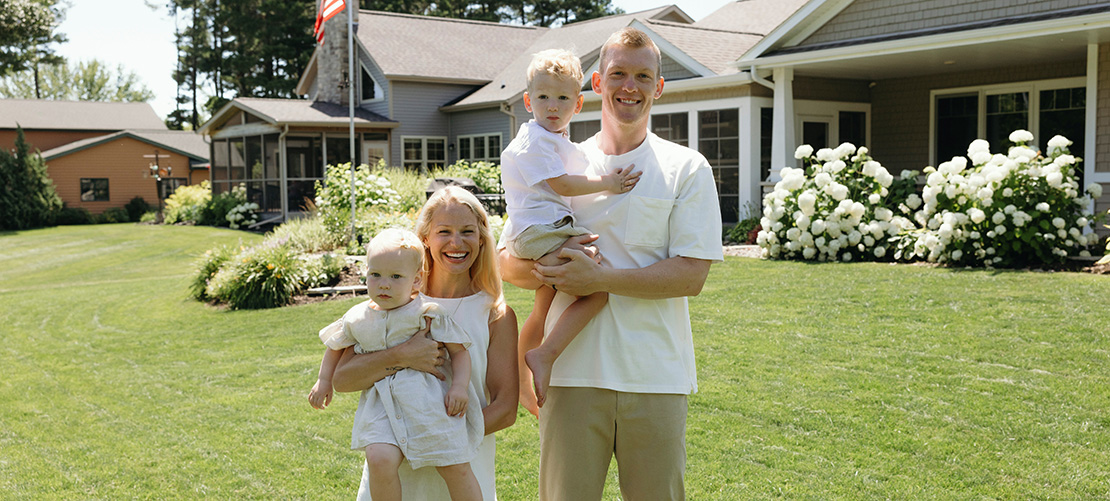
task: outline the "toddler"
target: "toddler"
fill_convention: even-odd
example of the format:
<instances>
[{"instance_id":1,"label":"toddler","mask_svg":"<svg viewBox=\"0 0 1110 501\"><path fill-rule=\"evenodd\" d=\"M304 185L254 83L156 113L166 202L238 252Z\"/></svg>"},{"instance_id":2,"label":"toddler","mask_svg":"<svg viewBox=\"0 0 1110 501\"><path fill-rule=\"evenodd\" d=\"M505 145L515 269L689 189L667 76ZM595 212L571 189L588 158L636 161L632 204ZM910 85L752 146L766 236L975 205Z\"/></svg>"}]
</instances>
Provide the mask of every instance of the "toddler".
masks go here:
<instances>
[{"instance_id":1,"label":"toddler","mask_svg":"<svg viewBox=\"0 0 1110 501\"><path fill-rule=\"evenodd\" d=\"M353 307L338 320L320 331L320 338L328 348L321 363L319 378L309 394L310 404L321 409L329 404L333 391L331 380L343 349L353 345L357 354L389 348L405 341L429 322L431 338L445 344L451 360L447 384L424 372L403 369L383 379L363 393L356 411L352 435L352 449L365 450L370 478L370 492L375 501L401 500L401 486L397 469L406 457L413 467L434 466L446 483L452 500L480 500L483 496L469 463L485 432L477 395L470 382L469 335L425 295L419 294L424 248L418 236L407 230L387 229L371 240L367 253L367 287L371 299Z\"/></svg>"},{"instance_id":2,"label":"toddler","mask_svg":"<svg viewBox=\"0 0 1110 501\"><path fill-rule=\"evenodd\" d=\"M506 238L506 248L515 257L537 261L548 266L566 261L555 254L568 238L591 233L586 229L577 227L567 197L603 192L621 194L629 191L638 183L641 172L632 173L632 165L605 175L573 175L566 172L582 172L587 162L585 155L568 138L567 127L572 117L581 110L583 103L581 92L584 76L578 58L566 50L553 49L535 53L527 71L527 89L523 96L526 109L533 114L534 119L521 126L517 135L502 153L502 177L511 232ZM521 350L530 348L524 356L525 362L531 371L538 405L543 406L554 362L586 324L607 302L607 293L597 293L577 299L559 319L544 340L542 333L544 318L556 291L550 287L541 287L536 293L534 310L521 333Z\"/></svg>"}]
</instances>

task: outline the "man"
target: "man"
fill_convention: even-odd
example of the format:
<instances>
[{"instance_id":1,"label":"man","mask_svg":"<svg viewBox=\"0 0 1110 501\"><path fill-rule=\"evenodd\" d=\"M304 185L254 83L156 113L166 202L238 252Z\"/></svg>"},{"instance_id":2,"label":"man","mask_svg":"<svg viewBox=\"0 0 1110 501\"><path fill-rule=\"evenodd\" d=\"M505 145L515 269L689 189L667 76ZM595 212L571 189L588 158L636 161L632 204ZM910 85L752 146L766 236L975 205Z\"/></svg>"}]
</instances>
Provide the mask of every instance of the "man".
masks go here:
<instances>
[{"instance_id":1,"label":"man","mask_svg":"<svg viewBox=\"0 0 1110 501\"><path fill-rule=\"evenodd\" d=\"M627 27L612 35L601 50L599 71L592 75L592 89L602 97L602 131L581 145L590 161L585 174L599 174L632 164L644 174L631 192L619 196L596 194L570 198L577 224L596 233L602 264L596 263L587 245L594 237L580 237L561 251L565 264L547 267L500 252L504 279L527 289L549 284L559 291L547 315L547 330L576 297L599 291L610 293L609 303L588 324L554 364L546 403L540 410L541 457L540 464L540 500L600 499L611 457L616 454L622 495L627 499L684 499L686 398L697 389L687 298L700 293L712 262L722 261L720 210L711 169L702 154L661 139L647 131L651 105L662 94L664 82L660 74L660 51L642 31Z\"/></svg>"}]
</instances>

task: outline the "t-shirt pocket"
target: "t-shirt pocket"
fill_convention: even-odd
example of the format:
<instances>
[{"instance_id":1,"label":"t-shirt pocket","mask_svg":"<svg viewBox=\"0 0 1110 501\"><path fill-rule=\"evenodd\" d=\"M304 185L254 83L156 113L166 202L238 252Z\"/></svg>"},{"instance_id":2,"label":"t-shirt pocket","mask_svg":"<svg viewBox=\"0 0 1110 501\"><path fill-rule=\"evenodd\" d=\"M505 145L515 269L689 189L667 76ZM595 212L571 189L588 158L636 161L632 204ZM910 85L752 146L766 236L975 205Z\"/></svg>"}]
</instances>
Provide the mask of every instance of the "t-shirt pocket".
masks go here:
<instances>
[{"instance_id":1,"label":"t-shirt pocket","mask_svg":"<svg viewBox=\"0 0 1110 501\"><path fill-rule=\"evenodd\" d=\"M665 245L668 234L669 218L673 204L672 200L630 195L628 210L626 221L624 244L633 246L658 247Z\"/></svg>"}]
</instances>

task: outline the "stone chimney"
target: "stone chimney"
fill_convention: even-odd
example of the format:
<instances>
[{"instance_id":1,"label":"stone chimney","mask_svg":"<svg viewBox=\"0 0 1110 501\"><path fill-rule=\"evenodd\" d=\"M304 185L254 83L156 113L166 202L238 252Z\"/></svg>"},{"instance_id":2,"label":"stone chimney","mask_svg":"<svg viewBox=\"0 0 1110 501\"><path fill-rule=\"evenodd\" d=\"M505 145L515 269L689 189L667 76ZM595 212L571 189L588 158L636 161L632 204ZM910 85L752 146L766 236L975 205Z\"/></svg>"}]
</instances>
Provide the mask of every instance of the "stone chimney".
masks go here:
<instances>
[{"instance_id":1,"label":"stone chimney","mask_svg":"<svg viewBox=\"0 0 1110 501\"><path fill-rule=\"evenodd\" d=\"M357 83L358 71L349 74L348 68L347 8L345 8L324 24L325 38L317 59L317 69L318 89L316 101L325 102L347 106L349 102L349 90L346 85L348 81ZM354 28L357 35L358 9L354 9L355 21Z\"/></svg>"}]
</instances>

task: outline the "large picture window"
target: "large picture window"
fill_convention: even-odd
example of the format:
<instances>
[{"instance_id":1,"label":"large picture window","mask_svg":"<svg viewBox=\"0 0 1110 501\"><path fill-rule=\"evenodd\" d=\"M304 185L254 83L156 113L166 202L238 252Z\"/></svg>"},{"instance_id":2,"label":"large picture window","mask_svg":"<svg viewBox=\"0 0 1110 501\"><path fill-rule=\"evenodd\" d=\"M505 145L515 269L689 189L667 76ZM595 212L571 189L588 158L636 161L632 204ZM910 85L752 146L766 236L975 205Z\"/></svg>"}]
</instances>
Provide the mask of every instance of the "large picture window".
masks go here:
<instances>
[{"instance_id":1,"label":"large picture window","mask_svg":"<svg viewBox=\"0 0 1110 501\"><path fill-rule=\"evenodd\" d=\"M1034 135L1036 146L1042 148L1054 135L1062 135L1073 141L1070 151L1079 155L1084 153L1085 137L1086 91L1084 78L1063 79L1009 84L995 86L934 91L933 114L933 164L943 162L953 157L966 155L967 148L971 141L981 137L990 143L992 152L1005 153L1010 145L1008 135L1016 129L1030 130Z\"/></svg>"},{"instance_id":2,"label":"large picture window","mask_svg":"<svg viewBox=\"0 0 1110 501\"><path fill-rule=\"evenodd\" d=\"M599 132L601 127L600 120L584 120L570 123L569 126L570 139L572 142L579 143L585 141Z\"/></svg>"},{"instance_id":3,"label":"large picture window","mask_svg":"<svg viewBox=\"0 0 1110 501\"><path fill-rule=\"evenodd\" d=\"M86 202L110 201L109 190L109 179L105 178L81 178L80 183L81 201Z\"/></svg>"},{"instance_id":4,"label":"large picture window","mask_svg":"<svg viewBox=\"0 0 1110 501\"><path fill-rule=\"evenodd\" d=\"M739 109L699 111L698 151L704 155L712 168L717 186L723 222L736 222L738 217L739 173Z\"/></svg>"},{"instance_id":5,"label":"large picture window","mask_svg":"<svg viewBox=\"0 0 1110 501\"><path fill-rule=\"evenodd\" d=\"M446 138L438 137L402 137L403 167L423 171L435 168L441 168L445 166L446 156Z\"/></svg>"},{"instance_id":6,"label":"large picture window","mask_svg":"<svg viewBox=\"0 0 1110 501\"><path fill-rule=\"evenodd\" d=\"M669 114L652 115L651 119L651 131L661 138L671 141L684 146L689 146L689 129L688 125L689 117L689 113L673 113Z\"/></svg>"},{"instance_id":7,"label":"large picture window","mask_svg":"<svg viewBox=\"0 0 1110 501\"><path fill-rule=\"evenodd\" d=\"M501 151L501 144L502 136L499 134L458 136L458 144L459 160L465 160L473 162L483 161L499 163Z\"/></svg>"}]
</instances>

